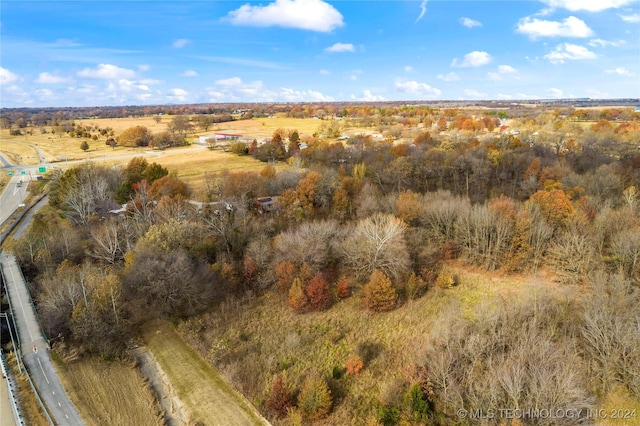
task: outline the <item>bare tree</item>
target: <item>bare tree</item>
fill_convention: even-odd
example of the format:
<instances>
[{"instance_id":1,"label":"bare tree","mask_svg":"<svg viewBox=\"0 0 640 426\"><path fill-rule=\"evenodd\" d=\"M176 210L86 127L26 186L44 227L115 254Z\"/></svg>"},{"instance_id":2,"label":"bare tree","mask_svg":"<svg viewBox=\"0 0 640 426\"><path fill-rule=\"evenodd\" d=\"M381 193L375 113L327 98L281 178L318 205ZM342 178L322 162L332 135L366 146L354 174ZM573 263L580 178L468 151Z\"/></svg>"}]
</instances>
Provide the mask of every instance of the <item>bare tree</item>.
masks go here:
<instances>
[{"instance_id":1,"label":"bare tree","mask_svg":"<svg viewBox=\"0 0 640 426\"><path fill-rule=\"evenodd\" d=\"M360 220L350 236L344 242L342 248L344 265L360 278L369 277L377 268L393 279L397 279L408 272L410 265L410 260L404 237L406 226L403 221L390 214L376 214L368 218Z\"/></svg>"}]
</instances>

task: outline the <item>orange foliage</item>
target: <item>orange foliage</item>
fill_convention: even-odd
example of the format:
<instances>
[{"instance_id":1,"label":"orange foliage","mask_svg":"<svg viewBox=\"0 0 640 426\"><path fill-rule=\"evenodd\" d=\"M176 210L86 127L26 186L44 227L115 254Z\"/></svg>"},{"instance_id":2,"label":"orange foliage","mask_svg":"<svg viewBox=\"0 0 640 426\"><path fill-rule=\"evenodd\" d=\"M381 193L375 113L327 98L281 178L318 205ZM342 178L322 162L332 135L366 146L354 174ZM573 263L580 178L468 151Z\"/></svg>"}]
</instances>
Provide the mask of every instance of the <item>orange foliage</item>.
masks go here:
<instances>
[{"instance_id":1,"label":"orange foliage","mask_svg":"<svg viewBox=\"0 0 640 426\"><path fill-rule=\"evenodd\" d=\"M539 190L530 197L530 201L538 205L539 205L542 214L549 224L557 227L566 224L568 220L575 212L574 207L570 199L565 192L559 189L552 189L548 191L544 190Z\"/></svg>"},{"instance_id":2,"label":"orange foliage","mask_svg":"<svg viewBox=\"0 0 640 426\"><path fill-rule=\"evenodd\" d=\"M336 284L337 296L340 298L345 298L350 296L351 294L351 289L348 280L343 276L338 279L338 280Z\"/></svg>"},{"instance_id":3,"label":"orange foliage","mask_svg":"<svg viewBox=\"0 0 640 426\"><path fill-rule=\"evenodd\" d=\"M290 262L280 262L275 267L275 272L278 279L278 286L281 293L288 292L292 284L295 277L296 268L294 264Z\"/></svg>"},{"instance_id":4,"label":"orange foliage","mask_svg":"<svg viewBox=\"0 0 640 426\"><path fill-rule=\"evenodd\" d=\"M347 360L345 367L349 375L357 375L360 373L364 366L364 364L362 360L358 355L353 356Z\"/></svg>"}]
</instances>

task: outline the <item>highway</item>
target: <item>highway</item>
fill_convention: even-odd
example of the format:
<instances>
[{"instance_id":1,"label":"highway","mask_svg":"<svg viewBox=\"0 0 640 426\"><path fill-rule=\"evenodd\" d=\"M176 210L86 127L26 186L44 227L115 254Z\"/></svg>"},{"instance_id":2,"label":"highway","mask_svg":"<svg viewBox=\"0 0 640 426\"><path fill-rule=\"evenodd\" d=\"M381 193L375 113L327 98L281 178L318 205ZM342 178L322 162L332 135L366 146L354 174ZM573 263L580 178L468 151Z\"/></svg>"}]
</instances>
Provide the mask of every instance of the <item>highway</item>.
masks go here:
<instances>
[{"instance_id":1,"label":"highway","mask_svg":"<svg viewBox=\"0 0 640 426\"><path fill-rule=\"evenodd\" d=\"M41 399L47 407L49 413L56 425L80 426L84 423L65 391L59 379L52 363L49 351L49 346L45 339L38 320L36 311L32 301L25 281L16 259L14 255L1 251L0 256L0 266L5 279L7 290L11 303L13 316L18 329L18 339L20 343L23 361L30 373L31 378ZM31 179L38 171L38 167L17 167L12 167L14 175L0 197L0 223L4 223L24 202L26 198L28 184ZM23 232L31 217L31 212L18 229L15 236L19 236ZM6 158L1 158L5 170L7 170ZM40 206L46 202L47 196L37 205Z\"/></svg>"},{"instance_id":2,"label":"highway","mask_svg":"<svg viewBox=\"0 0 640 426\"><path fill-rule=\"evenodd\" d=\"M27 189L30 177L18 174L13 176L5 189L0 196L0 225L5 223L5 222L11 215L23 203L27 196Z\"/></svg>"},{"instance_id":3,"label":"highway","mask_svg":"<svg viewBox=\"0 0 640 426\"><path fill-rule=\"evenodd\" d=\"M57 425L83 425L84 423L66 393L52 364L48 345L42 333L36 312L27 289L27 285L14 256L2 251L0 263L6 280L7 290L11 301L14 317L18 330L18 336L22 350L22 357L41 398L48 408L50 414Z\"/></svg>"}]
</instances>

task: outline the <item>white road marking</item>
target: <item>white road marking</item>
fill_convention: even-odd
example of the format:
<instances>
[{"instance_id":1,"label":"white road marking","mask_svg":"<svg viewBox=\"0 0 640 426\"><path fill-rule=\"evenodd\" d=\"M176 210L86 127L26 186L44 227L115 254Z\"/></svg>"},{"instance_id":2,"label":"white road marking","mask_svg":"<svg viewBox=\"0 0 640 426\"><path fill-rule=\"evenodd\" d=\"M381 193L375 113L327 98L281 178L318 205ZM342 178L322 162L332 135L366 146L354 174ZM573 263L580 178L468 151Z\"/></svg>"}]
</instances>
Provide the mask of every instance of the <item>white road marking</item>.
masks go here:
<instances>
[{"instance_id":1,"label":"white road marking","mask_svg":"<svg viewBox=\"0 0 640 426\"><path fill-rule=\"evenodd\" d=\"M16 294L17 294L20 306L23 313L23 318L27 318L23 302L22 302L20 294L20 292L17 288ZM32 341L33 341L33 336L31 330L29 326L29 321L25 321L26 327L27 325L27 330ZM16 281L13 272L13 268L9 268L9 273L10 271L12 281L15 283Z\"/></svg>"},{"instance_id":2,"label":"white road marking","mask_svg":"<svg viewBox=\"0 0 640 426\"><path fill-rule=\"evenodd\" d=\"M39 358L37 358L39 364L42 372L44 376L47 383L47 384L51 384L50 383L45 372L44 371L43 367Z\"/></svg>"}]
</instances>

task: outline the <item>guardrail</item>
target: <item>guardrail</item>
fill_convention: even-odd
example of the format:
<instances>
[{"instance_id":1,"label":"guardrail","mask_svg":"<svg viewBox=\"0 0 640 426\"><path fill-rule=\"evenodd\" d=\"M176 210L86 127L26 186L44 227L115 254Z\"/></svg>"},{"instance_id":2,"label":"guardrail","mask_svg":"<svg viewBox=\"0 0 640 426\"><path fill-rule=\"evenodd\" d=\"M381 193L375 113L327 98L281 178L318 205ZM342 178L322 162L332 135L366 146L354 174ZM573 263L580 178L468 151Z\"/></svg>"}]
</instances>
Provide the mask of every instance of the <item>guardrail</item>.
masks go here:
<instances>
[{"instance_id":1,"label":"guardrail","mask_svg":"<svg viewBox=\"0 0 640 426\"><path fill-rule=\"evenodd\" d=\"M6 378L9 398L11 405L12 412L14 419L16 425L25 425L25 422L20 412L18 405L16 401L17 399L14 390L16 386L11 375L6 367L5 363L4 354L0 348L0 366L2 373L3 377Z\"/></svg>"}]
</instances>

